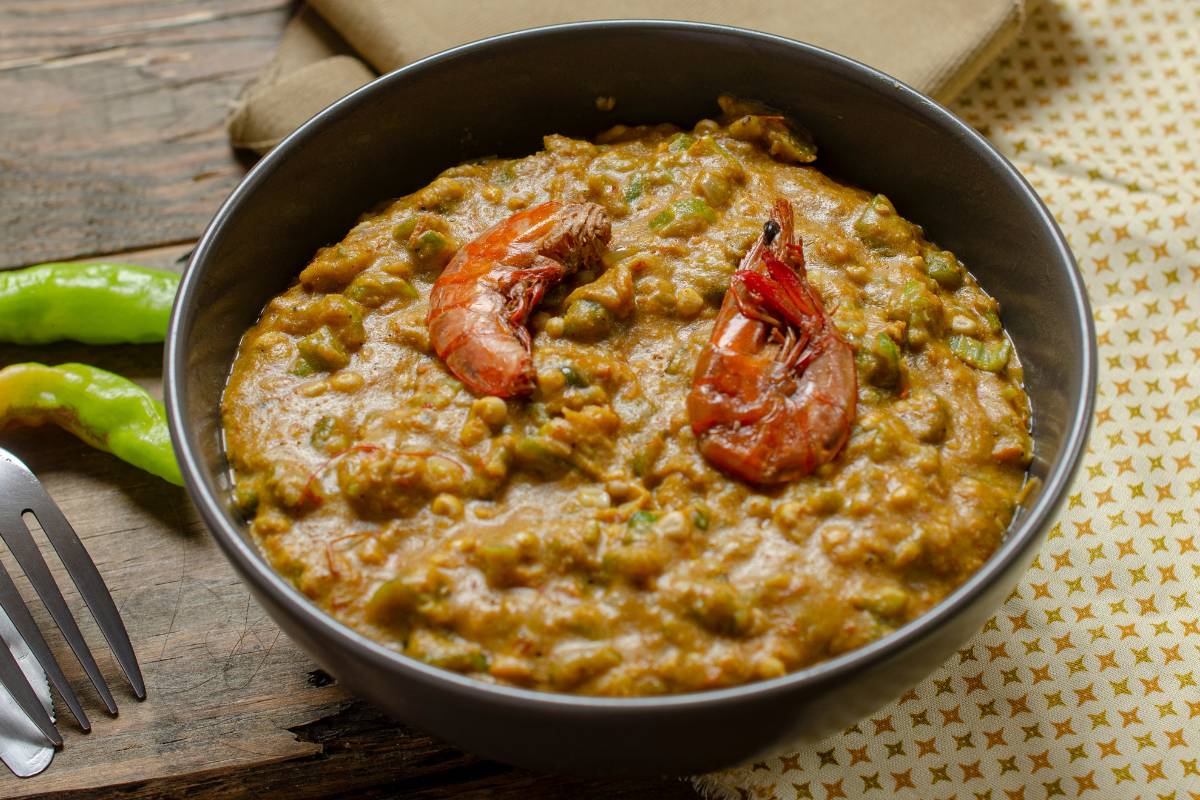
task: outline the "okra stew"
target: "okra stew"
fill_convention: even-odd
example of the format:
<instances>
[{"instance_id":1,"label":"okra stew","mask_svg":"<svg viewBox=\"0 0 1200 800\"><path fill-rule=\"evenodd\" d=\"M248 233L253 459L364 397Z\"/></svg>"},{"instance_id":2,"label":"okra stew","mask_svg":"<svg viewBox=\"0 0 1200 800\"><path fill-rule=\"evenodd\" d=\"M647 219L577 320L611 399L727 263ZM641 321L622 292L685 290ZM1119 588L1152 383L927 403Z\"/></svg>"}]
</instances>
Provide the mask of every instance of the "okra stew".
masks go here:
<instances>
[{"instance_id":1,"label":"okra stew","mask_svg":"<svg viewBox=\"0 0 1200 800\"><path fill-rule=\"evenodd\" d=\"M838 183L811 166L816 151L801 129L761 110L723 98L721 120L704 119L687 131L668 125L611 128L591 141L549 135L542 151L519 159L489 158L449 168L423 189L368 212L341 242L319 250L295 285L270 302L240 346L221 409L237 503L263 553L280 573L334 618L404 654L485 681L552 691L621 696L697 691L775 677L862 645L923 614L979 568L999 544L1024 488L1031 447L1029 405L1017 356L1001 325L1000 310L956 256L931 242L884 197ZM705 459L689 416L688 397L735 270L763 233L778 197L790 202L810 285L837 341L848 344L851 413L837 454L808 474L780 483L747 483ZM516 213L550 201L596 204L611 224L611 237L527 308L532 390L508 398L472 390L447 369L430 336L430 289L459 250ZM472 318L479 337L496 328L496 320ZM502 313L483 303L472 314Z\"/></svg>"}]
</instances>

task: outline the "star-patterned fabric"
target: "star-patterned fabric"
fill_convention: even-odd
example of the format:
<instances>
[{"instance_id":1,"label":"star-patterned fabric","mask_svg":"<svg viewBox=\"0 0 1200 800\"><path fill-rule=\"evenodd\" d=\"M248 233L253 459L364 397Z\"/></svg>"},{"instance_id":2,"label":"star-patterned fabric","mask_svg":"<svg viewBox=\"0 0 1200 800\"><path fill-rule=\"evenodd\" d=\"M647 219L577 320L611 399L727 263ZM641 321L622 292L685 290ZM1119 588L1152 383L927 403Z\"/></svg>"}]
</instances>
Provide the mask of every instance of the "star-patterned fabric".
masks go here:
<instances>
[{"instance_id":1,"label":"star-patterned fabric","mask_svg":"<svg viewBox=\"0 0 1200 800\"><path fill-rule=\"evenodd\" d=\"M1002 607L955 657L888 707L824 742L758 763L696 779L701 790L715 797L773 800L894 797L903 800L1042 800L1059 797L1105 800L1200 800L1200 356L1200 0L1047 0L1031 15L1022 38L952 108L985 135L1024 173L1055 214L1079 261L1093 304L1100 348L1100 378L1093 434L1080 476L1034 564Z\"/></svg>"}]
</instances>

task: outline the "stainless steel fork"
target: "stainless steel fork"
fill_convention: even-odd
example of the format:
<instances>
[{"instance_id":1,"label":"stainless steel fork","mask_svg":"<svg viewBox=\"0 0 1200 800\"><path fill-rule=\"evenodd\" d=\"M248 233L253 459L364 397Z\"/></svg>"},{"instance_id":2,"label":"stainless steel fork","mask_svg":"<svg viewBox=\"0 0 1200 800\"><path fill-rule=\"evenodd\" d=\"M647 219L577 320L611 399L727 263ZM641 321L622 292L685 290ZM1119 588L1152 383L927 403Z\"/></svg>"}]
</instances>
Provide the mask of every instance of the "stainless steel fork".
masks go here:
<instances>
[{"instance_id":1,"label":"stainless steel fork","mask_svg":"<svg viewBox=\"0 0 1200 800\"><path fill-rule=\"evenodd\" d=\"M138 699L145 699L145 686L128 634L105 584L86 549L64 515L24 463L0 447L0 536L50 613L110 714L117 714L117 705L23 517L32 512L91 612ZM90 730L90 722L8 573L0 563L0 604L84 731ZM53 744L62 745L62 738L8 648L0 642L0 681L23 711Z\"/></svg>"}]
</instances>

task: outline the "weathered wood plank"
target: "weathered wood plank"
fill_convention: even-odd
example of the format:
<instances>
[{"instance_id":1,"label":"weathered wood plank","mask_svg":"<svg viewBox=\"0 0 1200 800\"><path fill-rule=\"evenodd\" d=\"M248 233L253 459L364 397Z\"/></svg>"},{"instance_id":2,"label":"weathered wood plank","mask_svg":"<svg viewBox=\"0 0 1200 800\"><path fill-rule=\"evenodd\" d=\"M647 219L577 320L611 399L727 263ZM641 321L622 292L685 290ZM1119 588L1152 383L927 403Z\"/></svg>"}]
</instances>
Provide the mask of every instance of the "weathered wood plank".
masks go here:
<instances>
[{"instance_id":1,"label":"weathered wood plank","mask_svg":"<svg viewBox=\"0 0 1200 800\"><path fill-rule=\"evenodd\" d=\"M268 59L292 5L285 0L225 0L203 3L72 0L12 0L0 6L0 226L0 267L195 240L218 205L244 172L244 165L228 146L222 123L237 93Z\"/></svg>"}]
</instances>

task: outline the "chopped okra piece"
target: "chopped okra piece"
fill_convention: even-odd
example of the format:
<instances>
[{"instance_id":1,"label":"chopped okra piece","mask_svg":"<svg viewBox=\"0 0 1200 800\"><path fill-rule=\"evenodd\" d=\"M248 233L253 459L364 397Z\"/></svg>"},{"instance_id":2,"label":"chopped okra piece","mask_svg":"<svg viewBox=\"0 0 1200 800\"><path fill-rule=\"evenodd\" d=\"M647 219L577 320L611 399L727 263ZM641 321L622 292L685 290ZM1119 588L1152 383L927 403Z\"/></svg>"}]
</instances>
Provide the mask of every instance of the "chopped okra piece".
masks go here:
<instances>
[{"instance_id":1,"label":"chopped okra piece","mask_svg":"<svg viewBox=\"0 0 1200 800\"><path fill-rule=\"evenodd\" d=\"M949 340L950 349L958 358L974 368L992 372L1000 372L1007 364L1011 356L1011 346L1007 339L989 342L984 342L972 337L964 336L952 336Z\"/></svg>"},{"instance_id":2,"label":"chopped okra piece","mask_svg":"<svg viewBox=\"0 0 1200 800\"><path fill-rule=\"evenodd\" d=\"M312 371L331 371L343 368L349 364L350 358L345 347L327 324L300 340L297 345L300 356L305 365Z\"/></svg>"},{"instance_id":3,"label":"chopped okra piece","mask_svg":"<svg viewBox=\"0 0 1200 800\"><path fill-rule=\"evenodd\" d=\"M588 387L588 380L578 371L573 367L568 365L559 368L564 377L567 385L572 387L579 388Z\"/></svg>"},{"instance_id":4,"label":"chopped okra piece","mask_svg":"<svg viewBox=\"0 0 1200 800\"><path fill-rule=\"evenodd\" d=\"M538 435L539 436L526 436L517 440L514 450L514 458L519 466L542 477L553 478L561 475L573 466L568 460L571 453L570 447L561 441Z\"/></svg>"},{"instance_id":5,"label":"chopped okra piece","mask_svg":"<svg viewBox=\"0 0 1200 800\"><path fill-rule=\"evenodd\" d=\"M597 302L590 300L580 299L572 302L563 318L563 331L565 335L576 339L591 340L602 338L611 331L614 320L608 310Z\"/></svg>"},{"instance_id":6,"label":"chopped okra piece","mask_svg":"<svg viewBox=\"0 0 1200 800\"><path fill-rule=\"evenodd\" d=\"M685 151L693 145L696 141L695 137L690 134L684 133L678 133L671 137L669 141L669 150L674 152Z\"/></svg>"},{"instance_id":7,"label":"chopped okra piece","mask_svg":"<svg viewBox=\"0 0 1200 800\"><path fill-rule=\"evenodd\" d=\"M644 510L640 510L633 513L628 521L628 527L636 530L647 529L651 527L658 520L659 515L653 512Z\"/></svg>"},{"instance_id":8,"label":"chopped okra piece","mask_svg":"<svg viewBox=\"0 0 1200 800\"><path fill-rule=\"evenodd\" d=\"M400 298L407 300L414 300L418 298L418 292L407 280L383 272L379 273L364 274L355 279L345 293L347 297L370 308L377 308L391 299Z\"/></svg>"},{"instance_id":9,"label":"chopped okra piece","mask_svg":"<svg viewBox=\"0 0 1200 800\"><path fill-rule=\"evenodd\" d=\"M626 202L632 202L640 197L644 193L646 186L646 182L645 177L641 174L636 174L630 181L625 193L624 198Z\"/></svg>"},{"instance_id":10,"label":"chopped okra piece","mask_svg":"<svg viewBox=\"0 0 1200 800\"><path fill-rule=\"evenodd\" d=\"M676 202L662 211L650 220L649 227L663 236L688 236L699 232L709 225L717 221L717 215L703 197L690 197Z\"/></svg>"},{"instance_id":11,"label":"chopped okra piece","mask_svg":"<svg viewBox=\"0 0 1200 800\"><path fill-rule=\"evenodd\" d=\"M870 247L885 254L895 254L904 250L913 240L913 226L901 217L886 196L877 193L868 203L854 224L854 230L861 240Z\"/></svg>"},{"instance_id":12,"label":"chopped okra piece","mask_svg":"<svg viewBox=\"0 0 1200 800\"><path fill-rule=\"evenodd\" d=\"M730 182L724 177L711 171L705 170L698 175L693 184L693 189L707 201L710 206L718 208L723 207L728 203L732 193Z\"/></svg>"},{"instance_id":13,"label":"chopped okra piece","mask_svg":"<svg viewBox=\"0 0 1200 800\"><path fill-rule=\"evenodd\" d=\"M927 275L945 289L956 289L962 285L965 270L951 252L936 250L931 250L925 254L926 269Z\"/></svg>"},{"instance_id":14,"label":"chopped okra piece","mask_svg":"<svg viewBox=\"0 0 1200 800\"><path fill-rule=\"evenodd\" d=\"M864 378L871 384L884 388L893 388L898 384L900 377L900 349L887 333L879 333L875 340L861 351L857 360Z\"/></svg>"}]
</instances>

